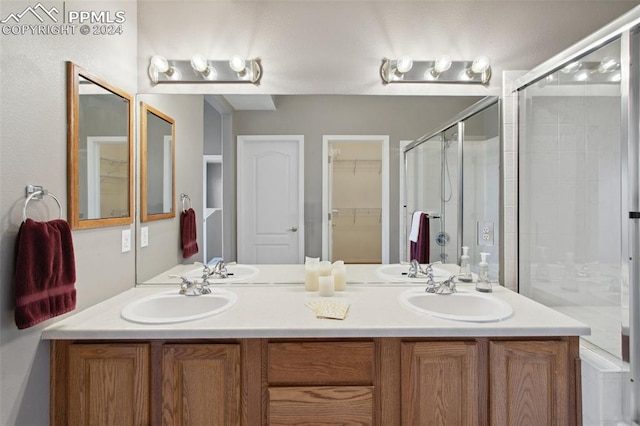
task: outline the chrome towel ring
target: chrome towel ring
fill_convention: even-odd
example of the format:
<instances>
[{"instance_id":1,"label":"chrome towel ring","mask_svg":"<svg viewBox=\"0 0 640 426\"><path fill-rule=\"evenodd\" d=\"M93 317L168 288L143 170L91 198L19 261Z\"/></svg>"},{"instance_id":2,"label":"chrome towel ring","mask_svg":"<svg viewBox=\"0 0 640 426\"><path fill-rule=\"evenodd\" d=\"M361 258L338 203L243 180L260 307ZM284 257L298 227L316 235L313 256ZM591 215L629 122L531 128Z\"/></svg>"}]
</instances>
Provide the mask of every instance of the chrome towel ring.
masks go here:
<instances>
[{"instance_id":1,"label":"chrome towel ring","mask_svg":"<svg viewBox=\"0 0 640 426\"><path fill-rule=\"evenodd\" d=\"M45 189L40 186L28 185L26 190L27 196L23 209L22 214L23 222L25 222L27 218L27 207L29 203L32 199L41 200L46 196L49 196L53 198L58 206L59 210L59 219L62 219L62 206L60 200L52 193Z\"/></svg>"},{"instance_id":2,"label":"chrome towel ring","mask_svg":"<svg viewBox=\"0 0 640 426\"><path fill-rule=\"evenodd\" d=\"M183 214L187 210L191 208L191 200L189 196L185 193L181 193L180 196L182 203L182 210ZM188 199L188 207L186 207L186 202Z\"/></svg>"}]
</instances>

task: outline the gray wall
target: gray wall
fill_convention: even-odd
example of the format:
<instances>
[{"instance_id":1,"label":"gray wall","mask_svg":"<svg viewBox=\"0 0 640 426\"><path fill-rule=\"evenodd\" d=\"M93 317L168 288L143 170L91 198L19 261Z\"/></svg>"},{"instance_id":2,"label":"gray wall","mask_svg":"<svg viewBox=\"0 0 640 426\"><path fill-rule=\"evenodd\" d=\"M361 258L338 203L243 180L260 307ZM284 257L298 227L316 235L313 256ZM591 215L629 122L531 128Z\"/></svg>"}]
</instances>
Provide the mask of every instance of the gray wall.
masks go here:
<instances>
[{"instance_id":1,"label":"gray wall","mask_svg":"<svg viewBox=\"0 0 640 426\"><path fill-rule=\"evenodd\" d=\"M18 330L14 323L13 272L14 247L25 198L25 185L30 184L43 185L60 198L65 210L67 205L67 128L65 60L72 61L100 77L133 95L137 90L136 84L137 6L135 2L106 3L91 1L90 8L97 10L125 10L126 17L122 36L67 35L47 36L18 35L14 36L0 35L0 118L0 307L0 425L47 425L49 420L49 344L40 340L41 330L58 319L49 320L26 330ZM135 252L121 253L121 230L134 229L132 225L73 231L77 278L77 312L132 287L135 279ZM29 216L37 220L47 220L58 215L57 207L50 201L29 203ZM1 1L0 6L0 19L34 5L34 1ZM66 1L67 10L88 8L87 2Z\"/></svg>"},{"instance_id":2,"label":"gray wall","mask_svg":"<svg viewBox=\"0 0 640 426\"><path fill-rule=\"evenodd\" d=\"M305 138L305 252L306 256L319 257L322 253L322 135L390 135L390 189L389 209L390 215L389 241L391 245L390 262L398 262L399 226L399 172L400 140L412 140L434 129L479 99L474 97L364 96L312 95L306 96L276 96L277 111L237 111L234 115L234 128L236 135L276 134L302 134ZM235 159L229 159L225 152L224 167L235 167ZM225 189L235 194L235 187L225 181ZM225 215L231 213L225 204Z\"/></svg>"}]
</instances>

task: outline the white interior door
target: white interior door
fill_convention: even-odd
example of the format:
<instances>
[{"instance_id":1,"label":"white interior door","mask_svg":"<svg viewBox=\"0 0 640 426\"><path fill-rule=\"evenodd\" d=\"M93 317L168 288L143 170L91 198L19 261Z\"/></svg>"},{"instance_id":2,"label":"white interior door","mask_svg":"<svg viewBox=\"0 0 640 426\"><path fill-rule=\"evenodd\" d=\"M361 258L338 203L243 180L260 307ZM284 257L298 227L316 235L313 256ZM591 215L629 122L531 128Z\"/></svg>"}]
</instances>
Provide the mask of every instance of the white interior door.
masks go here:
<instances>
[{"instance_id":1,"label":"white interior door","mask_svg":"<svg viewBox=\"0 0 640 426\"><path fill-rule=\"evenodd\" d=\"M304 256L304 137L300 135L257 135L253 136L238 136L238 175L237 207L238 261L242 263L257 264L281 264L302 263Z\"/></svg>"}]
</instances>

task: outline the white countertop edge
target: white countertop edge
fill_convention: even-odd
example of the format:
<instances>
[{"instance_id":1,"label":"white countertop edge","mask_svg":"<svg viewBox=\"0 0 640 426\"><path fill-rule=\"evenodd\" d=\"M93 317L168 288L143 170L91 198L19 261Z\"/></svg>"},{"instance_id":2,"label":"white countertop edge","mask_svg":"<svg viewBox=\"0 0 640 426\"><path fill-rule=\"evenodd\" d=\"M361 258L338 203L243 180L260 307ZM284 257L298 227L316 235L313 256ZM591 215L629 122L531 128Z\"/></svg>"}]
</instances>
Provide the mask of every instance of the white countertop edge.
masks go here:
<instances>
[{"instance_id":1,"label":"white countertop edge","mask_svg":"<svg viewBox=\"0 0 640 426\"><path fill-rule=\"evenodd\" d=\"M287 330L259 329L198 330L126 330L77 331L51 330L45 330L42 335L42 340L100 340L104 339L123 340L142 340L221 339L251 339L255 338L286 339L309 338L383 338L387 337L410 338L448 338L523 337L558 337L588 335L590 331L588 327L580 329L572 328L556 328L551 331L543 328L495 329L475 329L471 332L462 329L433 327L420 329L404 328L391 328L387 329L375 328L355 330L345 329L291 329Z\"/></svg>"},{"instance_id":2,"label":"white countertop edge","mask_svg":"<svg viewBox=\"0 0 640 426\"><path fill-rule=\"evenodd\" d=\"M129 322L121 317L122 308L131 302L154 293L168 292L167 285L147 285L135 287L56 322L44 329L41 336L42 340L123 340L180 339L309 338L369 338L386 337L419 338L532 337L582 336L590 334L590 327L568 316L503 287L495 286L492 295L511 304L515 312L511 317L495 322L468 322L443 319L416 313L404 307L396 300L397 294L417 284L393 283L369 285L363 284L348 286L347 291L336 293L336 298L351 304L346 320L317 319L304 303L320 299L317 293L305 292L303 284L287 284L265 285L244 283L224 285L225 289L238 294L238 303L221 314L192 321L169 324L140 324ZM473 285L460 284L460 288L473 289Z\"/></svg>"}]
</instances>

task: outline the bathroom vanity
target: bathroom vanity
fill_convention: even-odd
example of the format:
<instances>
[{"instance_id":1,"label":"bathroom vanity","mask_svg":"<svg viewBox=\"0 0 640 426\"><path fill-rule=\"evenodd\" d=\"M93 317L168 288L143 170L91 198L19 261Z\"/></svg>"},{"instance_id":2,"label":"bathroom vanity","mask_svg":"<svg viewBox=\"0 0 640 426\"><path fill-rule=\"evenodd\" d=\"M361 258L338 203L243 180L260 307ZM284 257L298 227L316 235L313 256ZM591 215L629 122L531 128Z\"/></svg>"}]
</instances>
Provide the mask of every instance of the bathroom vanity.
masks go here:
<instances>
[{"instance_id":1,"label":"bathroom vanity","mask_svg":"<svg viewBox=\"0 0 640 426\"><path fill-rule=\"evenodd\" d=\"M250 283L231 283L220 287L237 295L237 302L231 308L212 316L185 322L142 324L124 320L120 312L135 300L179 289L175 286L139 286L52 325L43 331L43 338L51 341L51 424L190 424L255 425L262 424L483 425L529 424L536 425L580 425L580 374L578 336L590 333L587 326L500 286L490 296L510 305L514 312L509 318L493 322L447 320L409 310L398 301L402 292L421 287L420 283L382 283L371 270L376 266L348 265L349 283L345 292L337 292L333 299L350 304L346 320L319 319L304 303L323 300L316 292L306 292L300 278L304 273L302 264L273 268L260 266L260 274ZM461 292L474 292L473 284L458 286ZM458 296L432 295L443 298Z\"/></svg>"}]
</instances>

